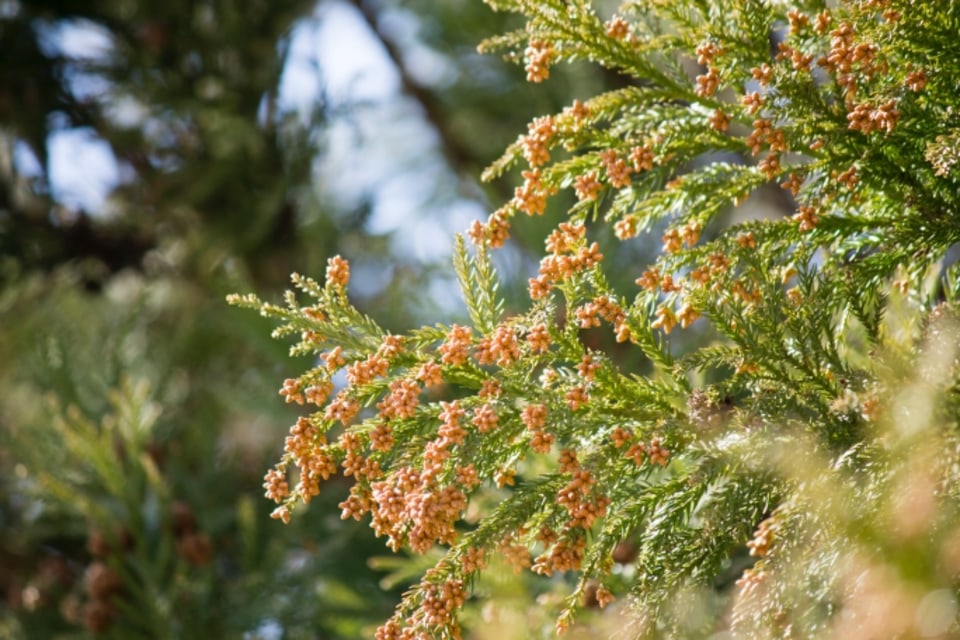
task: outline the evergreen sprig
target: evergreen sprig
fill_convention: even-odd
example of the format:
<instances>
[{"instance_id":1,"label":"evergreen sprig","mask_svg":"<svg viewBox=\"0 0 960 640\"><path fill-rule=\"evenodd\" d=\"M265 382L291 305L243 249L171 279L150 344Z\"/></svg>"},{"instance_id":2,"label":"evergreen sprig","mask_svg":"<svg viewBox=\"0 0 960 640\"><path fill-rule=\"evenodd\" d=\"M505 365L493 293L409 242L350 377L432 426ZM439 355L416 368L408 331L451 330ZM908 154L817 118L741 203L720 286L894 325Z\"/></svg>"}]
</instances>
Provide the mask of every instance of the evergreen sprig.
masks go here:
<instances>
[{"instance_id":1,"label":"evergreen sprig","mask_svg":"<svg viewBox=\"0 0 960 640\"><path fill-rule=\"evenodd\" d=\"M915 633L926 588L956 609L956 571L916 573L906 568L909 554L942 557L957 530L957 466L933 460L940 445L957 454L956 304L936 301L931 275L959 236L956 102L958 5L894 0L824 2L637 1L604 21L587 1L498 0L490 5L524 15L526 28L483 44L525 65L530 82L543 82L558 60L587 60L635 79L638 85L575 102L561 113L538 118L483 176L493 180L521 161L529 165L513 199L469 231L475 253L458 236L454 264L473 325L425 328L402 337L387 334L348 304L346 261L332 258L324 285L297 276L293 282L312 302L303 307L291 293L284 308L241 296L232 300L280 321L279 336L301 334L295 353L318 353L322 364L283 385L286 401L313 407L291 430L282 459L263 485L284 521L337 470L356 479L342 516L364 518L395 549L447 547L447 554L406 597L377 638L461 637L457 617L472 580L493 553L542 575L579 573L556 628L566 630L587 593L601 606L630 593L643 637L698 637L722 627L749 637L866 637L878 617L901 634ZM507 242L513 215L542 215L552 194L571 187L579 201L548 237L528 309L506 318L489 252ZM638 291L629 296L611 286L600 245L590 237L606 224L623 243L641 234L662 233L663 250L655 263L636 268ZM640 372L587 336L607 331L643 356ZM731 225L727 214L772 193L784 206L754 205L754 218ZM502 502L475 521L463 521L469 502L491 493ZM667 336L695 324L712 343L694 347ZM919 522L909 520L902 492L928 505ZM957 291L956 269L946 271L938 290ZM897 604L878 615L870 598ZM931 623L941 634L955 629L951 620ZM624 544L634 549L635 561L616 553ZM708 614L690 615L691 602ZM916 397L896 392L905 383Z\"/></svg>"}]
</instances>

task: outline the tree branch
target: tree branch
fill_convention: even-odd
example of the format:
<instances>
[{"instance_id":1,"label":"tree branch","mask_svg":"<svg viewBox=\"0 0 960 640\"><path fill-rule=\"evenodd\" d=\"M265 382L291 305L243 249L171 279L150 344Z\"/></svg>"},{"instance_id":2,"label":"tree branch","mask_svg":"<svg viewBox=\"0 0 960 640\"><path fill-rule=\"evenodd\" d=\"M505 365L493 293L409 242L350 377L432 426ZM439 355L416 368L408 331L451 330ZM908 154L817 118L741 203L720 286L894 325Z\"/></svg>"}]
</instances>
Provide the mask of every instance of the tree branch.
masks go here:
<instances>
[{"instance_id":1,"label":"tree branch","mask_svg":"<svg viewBox=\"0 0 960 640\"><path fill-rule=\"evenodd\" d=\"M419 103L427 120L437 132L441 141L441 149L451 167L462 176L467 176L479 163L471 149L459 141L449 125L443 108L432 92L414 79L406 65L401 48L384 33L379 26L379 8L375 6L375 2L370 0L349 0L364 19L372 32L380 41L399 74L403 91Z\"/></svg>"}]
</instances>

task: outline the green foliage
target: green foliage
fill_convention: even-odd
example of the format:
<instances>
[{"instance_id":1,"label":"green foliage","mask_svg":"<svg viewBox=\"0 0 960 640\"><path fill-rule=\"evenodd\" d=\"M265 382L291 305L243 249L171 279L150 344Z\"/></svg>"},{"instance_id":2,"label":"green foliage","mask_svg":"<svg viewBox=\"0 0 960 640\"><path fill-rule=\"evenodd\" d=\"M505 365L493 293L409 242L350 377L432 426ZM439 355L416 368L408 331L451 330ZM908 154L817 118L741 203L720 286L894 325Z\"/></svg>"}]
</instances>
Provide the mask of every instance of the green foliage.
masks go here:
<instances>
[{"instance_id":1,"label":"green foliage","mask_svg":"<svg viewBox=\"0 0 960 640\"><path fill-rule=\"evenodd\" d=\"M150 250L188 247L191 258L183 267L197 270L226 250L245 259L261 258L288 244L296 212L309 213L317 205L295 192L308 175L313 146L296 117L278 106L277 81L285 58L290 24L309 10L311 2L296 2L280 7L252 0L225 7L181 3L41 2L13 3L0 19L4 58L11 61L0 80L0 113L3 147L19 145L21 154L35 156L39 170L22 174L6 148L0 186L5 214L0 222L0 243L5 259L29 268L51 269L68 260L98 258L107 272L89 274L94 282L124 268L136 267ZM101 211L83 211L58 200L47 149L52 135L73 130L103 144L116 159L122 178ZM59 45L73 31L95 38L96 46L78 54ZM49 215L51 207L63 205L56 216ZM321 122L320 112L309 116L314 123Z\"/></svg>"},{"instance_id":2,"label":"green foliage","mask_svg":"<svg viewBox=\"0 0 960 640\"><path fill-rule=\"evenodd\" d=\"M453 264L473 326L487 334L493 331L503 313L503 301L498 299L497 292L499 285L488 252L481 248L475 258L468 255L462 236L457 236Z\"/></svg>"},{"instance_id":3,"label":"green foliage","mask_svg":"<svg viewBox=\"0 0 960 640\"><path fill-rule=\"evenodd\" d=\"M493 180L523 161L529 166L513 198L470 232L475 255L459 240L454 264L473 326L428 327L400 336L386 334L348 304L346 262L331 258L324 285L296 276L293 283L310 299L305 307L290 293L283 308L246 295L231 299L279 322L275 336L299 336L294 352L316 354L318 365L283 386L286 400L311 408L290 431L283 456L264 484L284 522L339 469L354 480L342 517L367 518L392 549L445 550L376 637L461 637L458 613L490 557L498 556L543 576L566 576L573 591L558 612L557 630L568 629L581 603L629 602L636 637L703 637L725 631L746 637L916 637L956 633L957 353L956 269L941 270L948 249L960 239L953 136L960 62L955 37L960 11L954 4L879 0L839 2L631 1L606 21L587 1L502 0L491 6L524 15L526 26L483 45L525 65L529 81L544 82L557 61L585 60L634 79L633 84L536 119L484 176ZM542 215L552 195L572 186L578 201L549 235L527 308L505 316L488 253L505 243L516 214ZM653 265L631 265L640 291L624 292L596 241L610 225L625 247L647 234L661 234L664 249ZM674 340L676 327L701 335L697 342ZM774 193L790 211L763 204ZM620 354L625 348L640 354L641 366Z\"/></svg>"},{"instance_id":4,"label":"green foliage","mask_svg":"<svg viewBox=\"0 0 960 640\"><path fill-rule=\"evenodd\" d=\"M382 595L365 561L380 548L363 528L329 524L319 509L282 535L269 531L268 509L259 500L259 470L274 454L266 444L279 435L268 424L289 418L281 411L264 414L271 367L285 354L264 336L266 326L256 318L249 324L228 321L222 303L199 296L196 289L177 279L115 278L101 295L84 292L77 284L82 278L66 268L53 283L38 275L3 293L3 317L20 319L0 335L0 355L17 364L0 375L3 410L0 449L5 473L0 478L2 585L7 596L0 621L0 636L11 638L100 637L115 638L258 637L281 631L288 637L362 637L365 624L389 612L389 592ZM333 509L346 490L330 487L317 506ZM219 358L217 345L229 341L248 345ZM323 539L304 544L305 538L320 533Z\"/></svg>"}]
</instances>

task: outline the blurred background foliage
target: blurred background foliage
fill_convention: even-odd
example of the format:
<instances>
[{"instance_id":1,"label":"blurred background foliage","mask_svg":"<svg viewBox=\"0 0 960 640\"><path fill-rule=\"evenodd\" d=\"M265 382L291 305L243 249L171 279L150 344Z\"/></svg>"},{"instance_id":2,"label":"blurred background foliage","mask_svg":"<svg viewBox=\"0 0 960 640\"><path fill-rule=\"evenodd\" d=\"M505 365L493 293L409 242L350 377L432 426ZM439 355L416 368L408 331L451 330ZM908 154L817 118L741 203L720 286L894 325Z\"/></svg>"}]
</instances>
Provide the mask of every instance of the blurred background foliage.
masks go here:
<instances>
[{"instance_id":1,"label":"blurred background foliage","mask_svg":"<svg viewBox=\"0 0 960 640\"><path fill-rule=\"evenodd\" d=\"M365 638L386 617L412 574L407 566L369 560L386 552L364 524L339 521L336 506L348 488L326 489L311 512L286 528L269 519L260 483L294 417L272 391L299 363L289 362L283 345L267 340L267 325L225 308L223 294L232 291L280 292L292 270L319 275L328 256L341 252L352 262L354 301L388 328L449 319L461 312L447 266L453 235L509 198L514 180L481 187L478 172L522 132L530 118L624 81L586 68L559 69L544 86L527 86L521 69L475 52L481 38L517 27L476 0L414 1L0 0L0 360L0 574L0 638ZM551 218L518 222L513 246L499 255L521 294Z\"/></svg>"}]
</instances>

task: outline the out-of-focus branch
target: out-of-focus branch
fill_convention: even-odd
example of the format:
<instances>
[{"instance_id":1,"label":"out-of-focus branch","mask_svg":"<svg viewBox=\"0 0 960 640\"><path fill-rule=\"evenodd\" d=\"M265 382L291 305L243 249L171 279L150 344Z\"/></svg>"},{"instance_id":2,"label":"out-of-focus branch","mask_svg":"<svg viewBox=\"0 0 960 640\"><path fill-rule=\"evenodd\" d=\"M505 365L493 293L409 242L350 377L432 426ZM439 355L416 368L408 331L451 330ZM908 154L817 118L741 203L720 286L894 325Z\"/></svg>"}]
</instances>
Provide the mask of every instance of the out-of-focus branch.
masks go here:
<instances>
[{"instance_id":1,"label":"out-of-focus branch","mask_svg":"<svg viewBox=\"0 0 960 640\"><path fill-rule=\"evenodd\" d=\"M460 142L449 125L447 117L442 107L431 91L416 81L407 68L401 47L388 36L379 26L380 8L375 0L350 0L351 4L357 9L374 34L379 40L393 63L400 77L403 91L419 103L427 120L437 132L441 141L442 152L453 169L462 176L466 176L475 169L478 160L468 147Z\"/></svg>"}]
</instances>

